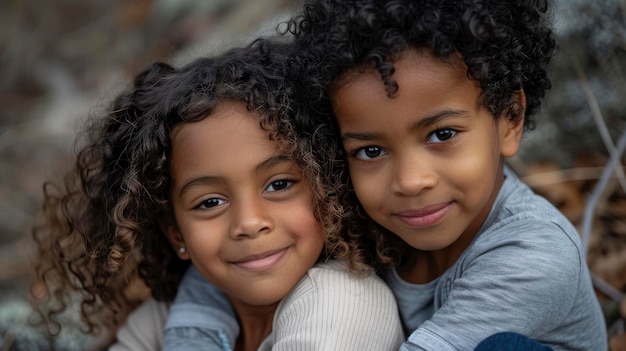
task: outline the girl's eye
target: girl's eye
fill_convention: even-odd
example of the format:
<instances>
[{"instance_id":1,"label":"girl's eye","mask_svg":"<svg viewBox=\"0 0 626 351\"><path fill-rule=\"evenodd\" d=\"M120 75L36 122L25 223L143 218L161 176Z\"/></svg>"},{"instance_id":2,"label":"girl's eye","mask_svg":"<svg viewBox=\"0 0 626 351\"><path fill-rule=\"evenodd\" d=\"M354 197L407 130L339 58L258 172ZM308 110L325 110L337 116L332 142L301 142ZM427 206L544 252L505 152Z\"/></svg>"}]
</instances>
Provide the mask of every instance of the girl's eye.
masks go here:
<instances>
[{"instance_id":1,"label":"girl's eye","mask_svg":"<svg viewBox=\"0 0 626 351\"><path fill-rule=\"evenodd\" d=\"M453 137L457 134L457 131L456 131L452 129L439 129L429 135L428 142L431 143L440 143L448 140Z\"/></svg>"},{"instance_id":2,"label":"girl's eye","mask_svg":"<svg viewBox=\"0 0 626 351\"><path fill-rule=\"evenodd\" d=\"M368 146L357 150L354 154L354 157L358 159L365 160L376 158L386 154L386 153L382 148L375 146Z\"/></svg>"},{"instance_id":3,"label":"girl's eye","mask_svg":"<svg viewBox=\"0 0 626 351\"><path fill-rule=\"evenodd\" d=\"M203 201L195 208L200 209L210 209L221 205L225 203L226 203L226 201L222 199L216 198L210 198Z\"/></svg>"},{"instance_id":4,"label":"girl's eye","mask_svg":"<svg viewBox=\"0 0 626 351\"><path fill-rule=\"evenodd\" d=\"M266 189L267 192L273 192L282 190L286 189L296 182L286 179L282 179L271 182L270 184Z\"/></svg>"}]
</instances>

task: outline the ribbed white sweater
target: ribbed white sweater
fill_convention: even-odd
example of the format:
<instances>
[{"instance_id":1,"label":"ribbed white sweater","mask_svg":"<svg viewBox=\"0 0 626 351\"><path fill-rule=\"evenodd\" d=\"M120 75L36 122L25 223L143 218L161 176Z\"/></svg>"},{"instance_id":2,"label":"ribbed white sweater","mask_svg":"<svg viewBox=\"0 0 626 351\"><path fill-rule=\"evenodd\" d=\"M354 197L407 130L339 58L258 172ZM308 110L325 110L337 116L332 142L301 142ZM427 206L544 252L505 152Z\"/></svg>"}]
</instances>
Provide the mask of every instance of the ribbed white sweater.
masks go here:
<instances>
[{"instance_id":1,"label":"ribbed white sweater","mask_svg":"<svg viewBox=\"0 0 626 351\"><path fill-rule=\"evenodd\" d=\"M349 273L345 264L337 261L315 265L288 296L284 298L278 306L273 321L273 331L262 344L258 350L291 351L350 350L397 350L405 338L402 329L394 297L385 283L373 274L364 278L355 276ZM163 329L167 316L168 306L150 299L132 313L117 334L117 342L108 350L113 351L122 351L161 350Z\"/></svg>"}]
</instances>

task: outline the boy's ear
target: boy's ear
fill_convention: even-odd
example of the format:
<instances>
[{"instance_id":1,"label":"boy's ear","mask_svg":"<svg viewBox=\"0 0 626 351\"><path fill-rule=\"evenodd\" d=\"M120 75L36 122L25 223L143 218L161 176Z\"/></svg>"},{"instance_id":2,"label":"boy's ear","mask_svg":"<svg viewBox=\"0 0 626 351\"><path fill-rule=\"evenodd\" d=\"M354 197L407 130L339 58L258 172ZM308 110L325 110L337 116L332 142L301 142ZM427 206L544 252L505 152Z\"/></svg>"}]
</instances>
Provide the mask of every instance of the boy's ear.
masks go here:
<instances>
[{"instance_id":1,"label":"boy's ear","mask_svg":"<svg viewBox=\"0 0 626 351\"><path fill-rule=\"evenodd\" d=\"M513 157L518 152L524 130L524 124L526 105L526 98L523 89L519 89L513 97L515 106L512 111L516 115L514 119L508 118L508 116L501 116L498 121L501 146L501 155L506 158Z\"/></svg>"},{"instance_id":2,"label":"boy's ear","mask_svg":"<svg viewBox=\"0 0 626 351\"><path fill-rule=\"evenodd\" d=\"M177 225L171 221L164 221L159 224L161 230L165 235L178 257L182 260L189 260L190 258L189 254L182 235L179 230Z\"/></svg>"}]
</instances>

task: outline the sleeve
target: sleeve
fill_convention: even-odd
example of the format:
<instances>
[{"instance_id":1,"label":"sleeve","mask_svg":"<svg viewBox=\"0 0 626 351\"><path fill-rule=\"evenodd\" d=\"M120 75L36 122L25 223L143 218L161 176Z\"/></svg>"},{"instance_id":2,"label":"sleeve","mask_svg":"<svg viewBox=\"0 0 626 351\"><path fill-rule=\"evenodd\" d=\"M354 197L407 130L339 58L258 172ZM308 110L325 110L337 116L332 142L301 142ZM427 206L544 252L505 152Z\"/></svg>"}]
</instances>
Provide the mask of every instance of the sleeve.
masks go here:
<instances>
[{"instance_id":1,"label":"sleeve","mask_svg":"<svg viewBox=\"0 0 626 351\"><path fill-rule=\"evenodd\" d=\"M367 277L356 277L348 273L347 269L327 269L314 267L287 298L282 302L275 317L273 351L277 351L372 350L397 350L404 338L396 303L391 291L385 283L374 274Z\"/></svg>"},{"instance_id":2,"label":"sleeve","mask_svg":"<svg viewBox=\"0 0 626 351\"><path fill-rule=\"evenodd\" d=\"M118 330L116 336L116 342L108 348L109 351L151 351L160 350L163 336L162 331L167 315L167 305L163 302L158 302L150 298L129 315L125 323Z\"/></svg>"},{"instance_id":3,"label":"sleeve","mask_svg":"<svg viewBox=\"0 0 626 351\"><path fill-rule=\"evenodd\" d=\"M473 349L480 341L493 334L504 331L519 333L540 341L543 334L562 323L573 308L582 273L584 261L578 246L555 224L547 225L538 221L528 220L506 229L508 233L502 233L502 237L512 238L479 251L462 266L452 268L464 270L459 278L441 283L449 292L444 302L431 319L425 322L411 334L400 350L448 350ZM519 233L533 233L532 237L521 239Z\"/></svg>"},{"instance_id":4,"label":"sleeve","mask_svg":"<svg viewBox=\"0 0 626 351\"><path fill-rule=\"evenodd\" d=\"M175 300L171 307L164 330L163 350L185 350L189 351L198 350L230 351L234 347L236 339L239 333L239 327L233 310L227 298L222 292L207 281L192 265L188 270L182 280Z\"/></svg>"}]
</instances>

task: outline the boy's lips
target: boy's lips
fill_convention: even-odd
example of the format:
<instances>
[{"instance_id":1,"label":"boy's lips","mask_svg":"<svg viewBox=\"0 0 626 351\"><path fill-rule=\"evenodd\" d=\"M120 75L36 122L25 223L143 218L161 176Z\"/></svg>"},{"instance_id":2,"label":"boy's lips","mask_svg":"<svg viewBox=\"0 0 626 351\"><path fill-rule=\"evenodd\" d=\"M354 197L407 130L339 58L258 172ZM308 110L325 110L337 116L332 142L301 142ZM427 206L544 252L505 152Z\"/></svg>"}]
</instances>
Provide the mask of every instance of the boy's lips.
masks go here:
<instances>
[{"instance_id":1,"label":"boy's lips","mask_svg":"<svg viewBox=\"0 0 626 351\"><path fill-rule=\"evenodd\" d=\"M283 248L283 249L271 251L260 254L255 255L251 255L235 261L230 262L238 267L248 271L252 271L256 272L266 270L273 267L285 254L289 248Z\"/></svg>"},{"instance_id":2,"label":"boy's lips","mask_svg":"<svg viewBox=\"0 0 626 351\"><path fill-rule=\"evenodd\" d=\"M445 202L447 203L442 203L431 205L417 209L406 210L395 213L399 220L408 225L414 227L427 227L437 223L448 213L452 206L453 202Z\"/></svg>"}]
</instances>

